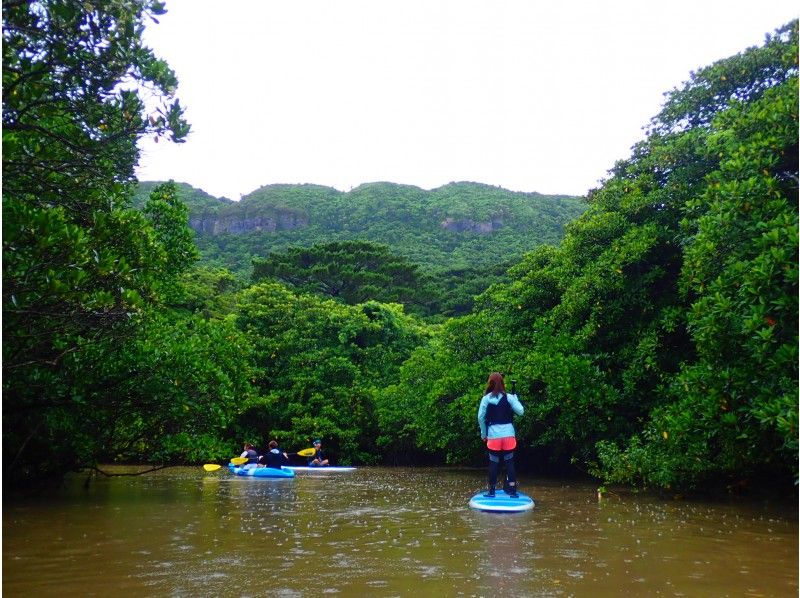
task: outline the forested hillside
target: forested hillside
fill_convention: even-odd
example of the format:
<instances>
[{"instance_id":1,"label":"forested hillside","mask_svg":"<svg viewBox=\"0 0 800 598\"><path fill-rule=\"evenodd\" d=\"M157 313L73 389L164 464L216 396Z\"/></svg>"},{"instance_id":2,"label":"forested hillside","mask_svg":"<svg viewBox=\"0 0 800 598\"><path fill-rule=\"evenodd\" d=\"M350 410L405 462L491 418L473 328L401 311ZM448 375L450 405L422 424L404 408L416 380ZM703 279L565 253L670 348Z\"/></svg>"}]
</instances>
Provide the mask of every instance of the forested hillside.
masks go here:
<instances>
[{"instance_id":1,"label":"forested hillside","mask_svg":"<svg viewBox=\"0 0 800 598\"><path fill-rule=\"evenodd\" d=\"M225 268L246 280L250 279L253 261L270 257L273 261L291 250L347 241L368 241L386 246L394 255L406 259L409 268L418 267L428 298L402 303L420 315L462 315L472 308L472 298L494 283L507 280L504 272L527 251L544 244L555 245L562 239L565 225L578 217L586 208L585 200L575 197L513 192L497 187L473 183L454 183L429 191L412 186L389 183L364 184L347 193L316 185L272 185L261 188L235 202L222 198L217 199L198 189L178 183L178 195L189 209L189 225L195 231L202 264ZM141 182L133 203L142 207L156 182Z\"/></svg>"},{"instance_id":2,"label":"forested hillside","mask_svg":"<svg viewBox=\"0 0 800 598\"><path fill-rule=\"evenodd\" d=\"M370 183L347 192L314 185L270 185L254 191L237 202L216 198L184 184L178 184L179 196L189 207L189 224L197 233L197 243L204 261L249 274L252 257L286 250L290 246L307 246L335 241L364 240L388 245L396 252L419 265L440 270L449 270L471 267L480 268L517 259L538 245L559 243L565 224L577 218L586 208L581 198L513 192L497 187L473 183L454 183L429 191L412 186L389 183ZM142 182L139 187L137 204L142 205L156 182Z\"/></svg>"},{"instance_id":3,"label":"forested hillside","mask_svg":"<svg viewBox=\"0 0 800 598\"><path fill-rule=\"evenodd\" d=\"M6 3L3 7L3 478L8 492L55 485L65 473L112 462L191 464L227 459L247 440L263 447L271 437L294 449L321 435L329 452L339 463L483 463L475 413L489 371L515 378L526 412L518 422L519 462L529 469L587 470L603 482L669 489L722 491L767 481L782 493L796 486L798 446L798 22L788 23L756 47L693 72L685 84L671 92L630 156L618 162L585 206L573 198L547 198L472 184L450 185L431 191L380 183L343 193L310 185L265 187L236 204L172 183L138 186L133 175L141 135L181 142L190 128L174 95L178 79L169 67L141 44L142 25L164 11L159 2L133 0L125 5L77 3ZM438 266L440 288L479 289L498 276L473 304L432 311L419 296ZM228 251L247 260L261 254L252 277L235 275L210 250ZM498 272L518 252L506 279Z\"/></svg>"}]
</instances>

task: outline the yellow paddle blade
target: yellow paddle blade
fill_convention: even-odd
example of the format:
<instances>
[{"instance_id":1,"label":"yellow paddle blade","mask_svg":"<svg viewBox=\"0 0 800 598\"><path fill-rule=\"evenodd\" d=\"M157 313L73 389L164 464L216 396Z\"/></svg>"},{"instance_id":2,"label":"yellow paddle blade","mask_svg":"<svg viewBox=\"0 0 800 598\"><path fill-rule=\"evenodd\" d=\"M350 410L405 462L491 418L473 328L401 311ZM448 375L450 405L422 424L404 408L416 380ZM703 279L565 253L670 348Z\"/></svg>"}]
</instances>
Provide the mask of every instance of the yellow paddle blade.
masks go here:
<instances>
[{"instance_id":1,"label":"yellow paddle blade","mask_svg":"<svg viewBox=\"0 0 800 598\"><path fill-rule=\"evenodd\" d=\"M306 448L308 449L304 449L297 452L297 455L304 457L309 457L314 455L315 453L315 449L313 448Z\"/></svg>"},{"instance_id":2,"label":"yellow paddle blade","mask_svg":"<svg viewBox=\"0 0 800 598\"><path fill-rule=\"evenodd\" d=\"M221 468L221 465L217 464L204 464L203 467L205 470L210 472L213 471L217 470Z\"/></svg>"},{"instance_id":3,"label":"yellow paddle blade","mask_svg":"<svg viewBox=\"0 0 800 598\"><path fill-rule=\"evenodd\" d=\"M248 462L248 458L244 457L235 457L230 460L231 463L235 465L240 465L244 464Z\"/></svg>"}]
</instances>

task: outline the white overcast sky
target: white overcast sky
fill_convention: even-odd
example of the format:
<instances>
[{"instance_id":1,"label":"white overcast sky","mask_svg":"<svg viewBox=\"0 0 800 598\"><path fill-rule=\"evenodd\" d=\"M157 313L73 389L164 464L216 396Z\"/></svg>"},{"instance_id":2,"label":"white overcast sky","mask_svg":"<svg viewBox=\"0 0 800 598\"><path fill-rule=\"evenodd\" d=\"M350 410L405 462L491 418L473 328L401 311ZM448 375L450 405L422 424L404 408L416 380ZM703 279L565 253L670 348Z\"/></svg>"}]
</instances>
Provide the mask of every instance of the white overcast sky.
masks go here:
<instances>
[{"instance_id":1,"label":"white overcast sky","mask_svg":"<svg viewBox=\"0 0 800 598\"><path fill-rule=\"evenodd\" d=\"M642 129L661 107L664 93L688 80L691 71L763 42L764 35L799 15L795 0L546 1L524 0L166 0L168 13L145 30L145 42L176 71L180 84L177 92L193 130L185 144L143 142L138 179L187 182L212 194L237 199L263 185L277 183L316 183L346 191L365 182L388 181L431 189L453 181L475 181L514 190L582 195L597 185L617 160L629 157L631 146L645 136Z\"/></svg>"}]
</instances>

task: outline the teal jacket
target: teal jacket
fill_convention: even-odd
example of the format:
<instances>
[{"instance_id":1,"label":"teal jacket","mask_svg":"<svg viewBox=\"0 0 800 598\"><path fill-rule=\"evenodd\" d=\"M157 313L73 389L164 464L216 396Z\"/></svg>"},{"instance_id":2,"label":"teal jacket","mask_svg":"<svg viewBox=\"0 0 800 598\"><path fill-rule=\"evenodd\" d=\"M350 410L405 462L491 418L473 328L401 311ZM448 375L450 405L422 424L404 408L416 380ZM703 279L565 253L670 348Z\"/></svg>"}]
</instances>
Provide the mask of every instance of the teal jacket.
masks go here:
<instances>
[{"instance_id":1,"label":"teal jacket","mask_svg":"<svg viewBox=\"0 0 800 598\"><path fill-rule=\"evenodd\" d=\"M489 426L488 435L486 430L485 419L488 404L492 404L496 405L501 399L501 395L494 395L488 394L482 397L478 412L478 421L482 439L491 439L515 436L515 432L513 424L494 424ZM523 415L524 409L516 394L506 393L507 399L513 411L516 415Z\"/></svg>"}]
</instances>

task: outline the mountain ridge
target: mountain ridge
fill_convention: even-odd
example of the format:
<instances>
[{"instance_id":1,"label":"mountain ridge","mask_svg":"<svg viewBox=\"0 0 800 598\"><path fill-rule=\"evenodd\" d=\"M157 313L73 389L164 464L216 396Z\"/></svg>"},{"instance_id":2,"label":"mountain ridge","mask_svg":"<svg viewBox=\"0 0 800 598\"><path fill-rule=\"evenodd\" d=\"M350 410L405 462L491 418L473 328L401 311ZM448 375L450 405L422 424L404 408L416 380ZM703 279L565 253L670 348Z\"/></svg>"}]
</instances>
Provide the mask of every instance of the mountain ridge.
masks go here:
<instances>
[{"instance_id":1,"label":"mountain ridge","mask_svg":"<svg viewBox=\"0 0 800 598\"><path fill-rule=\"evenodd\" d=\"M473 267L481 268L516 259L539 244L558 244L567 223L578 217L586 207L583 198L569 195L546 195L536 192L510 191L501 187L466 181L452 182L427 191L417 186L380 181L361 184L347 192L316 184L266 184L236 201L216 197L185 183L176 183L179 196L189 208L189 225L195 232L202 257L239 272L249 271L251 258L297 246L308 246L314 243L361 239L386 244L415 263L445 270ZM141 206L157 182L148 181L139 183L133 205Z\"/></svg>"}]
</instances>

